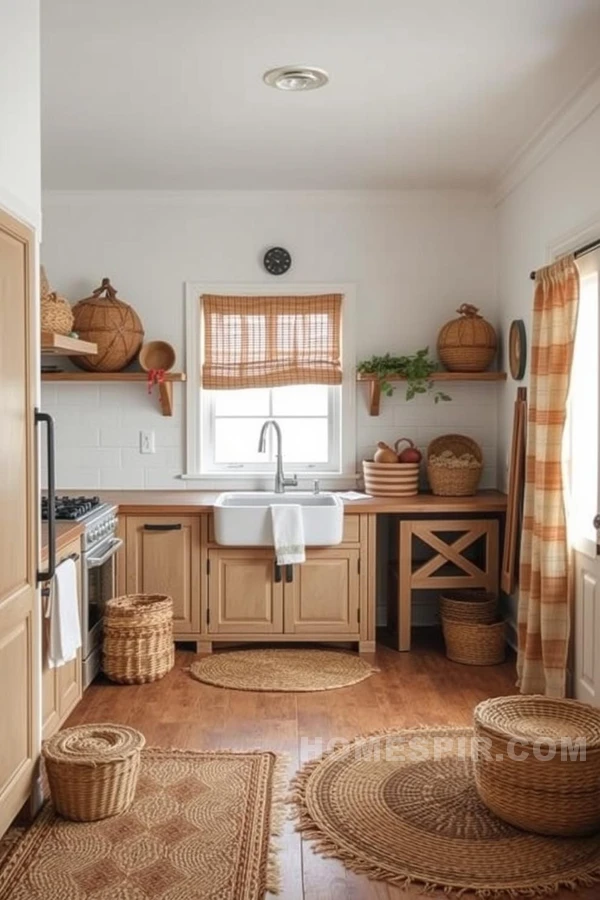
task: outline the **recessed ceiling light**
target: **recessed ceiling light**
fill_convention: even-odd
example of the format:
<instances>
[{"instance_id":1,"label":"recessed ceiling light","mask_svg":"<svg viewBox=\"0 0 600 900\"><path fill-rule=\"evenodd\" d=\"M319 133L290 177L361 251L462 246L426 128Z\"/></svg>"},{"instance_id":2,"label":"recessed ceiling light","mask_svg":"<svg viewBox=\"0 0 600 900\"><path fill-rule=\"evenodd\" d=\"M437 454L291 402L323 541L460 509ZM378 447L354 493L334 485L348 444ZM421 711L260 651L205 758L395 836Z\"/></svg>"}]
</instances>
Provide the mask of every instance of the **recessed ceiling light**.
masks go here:
<instances>
[{"instance_id":1,"label":"recessed ceiling light","mask_svg":"<svg viewBox=\"0 0 600 900\"><path fill-rule=\"evenodd\" d=\"M263 77L266 84L283 91L300 91L313 90L322 87L327 84L329 77L326 71L317 67L295 66L285 66L272 69L266 72Z\"/></svg>"}]
</instances>

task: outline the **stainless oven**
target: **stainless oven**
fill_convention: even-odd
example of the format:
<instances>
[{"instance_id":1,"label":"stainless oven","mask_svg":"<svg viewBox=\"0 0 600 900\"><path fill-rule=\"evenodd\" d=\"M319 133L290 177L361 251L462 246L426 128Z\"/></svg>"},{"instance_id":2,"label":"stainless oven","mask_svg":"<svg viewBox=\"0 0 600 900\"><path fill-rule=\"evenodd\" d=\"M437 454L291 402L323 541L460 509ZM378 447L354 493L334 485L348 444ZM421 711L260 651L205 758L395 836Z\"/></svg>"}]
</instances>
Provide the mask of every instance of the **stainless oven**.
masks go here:
<instances>
[{"instance_id":1,"label":"stainless oven","mask_svg":"<svg viewBox=\"0 0 600 900\"><path fill-rule=\"evenodd\" d=\"M91 523L82 537L83 548L82 557L82 632L83 654L83 677L84 687L88 686L101 669L102 624L105 603L116 595L116 554L124 542L115 536L117 519L112 508L99 522Z\"/></svg>"}]
</instances>

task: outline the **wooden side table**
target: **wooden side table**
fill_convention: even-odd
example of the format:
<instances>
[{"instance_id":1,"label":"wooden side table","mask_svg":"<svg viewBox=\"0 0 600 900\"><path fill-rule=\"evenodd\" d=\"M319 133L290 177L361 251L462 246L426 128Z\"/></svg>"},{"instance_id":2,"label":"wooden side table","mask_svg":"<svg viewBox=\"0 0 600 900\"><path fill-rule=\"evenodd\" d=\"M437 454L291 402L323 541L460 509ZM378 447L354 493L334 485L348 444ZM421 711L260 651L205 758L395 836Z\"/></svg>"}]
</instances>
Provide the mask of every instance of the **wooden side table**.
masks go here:
<instances>
[{"instance_id":1,"label":"wooden side table","mask_svg":"<svg viewBox=\"0 0 600 900\"><path fill-rule=\"evenodd\" d=\"M460 589L481 589L491 592L497 591L499 574L499 528L497 519L432 520L406 520L400 522L398 568L398 651L409 651L411 644L411 606L413 589L441 590ZM479 564L466 557L464 552L482 537L484 541L484 562ZM433 552L426 562L414 563L414 541L416 537ZM453 566L453 573L436 574L448 564ZM451 533L449 541L443 538L444 533Z\"/></svg>"}]
</instances>

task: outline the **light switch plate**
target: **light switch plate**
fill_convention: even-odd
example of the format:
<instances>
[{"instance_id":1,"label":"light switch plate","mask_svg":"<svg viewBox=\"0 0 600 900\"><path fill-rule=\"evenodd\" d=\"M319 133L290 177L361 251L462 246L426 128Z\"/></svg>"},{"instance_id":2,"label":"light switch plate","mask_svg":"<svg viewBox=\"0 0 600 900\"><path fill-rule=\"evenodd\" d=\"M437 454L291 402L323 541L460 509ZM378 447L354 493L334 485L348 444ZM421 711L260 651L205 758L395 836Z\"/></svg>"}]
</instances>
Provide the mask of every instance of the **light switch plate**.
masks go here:
<instances>
[{"instance_id":1,"label":"light switch plate","mask_svg":"<svg viewBox=\"0 0 600 900\"><path fill-rule=\"evenodd\" d=\"M153 431L140 431L140 453L145 454L150 454L155 453L155 435Z\"/></svg>"}]
</instances>

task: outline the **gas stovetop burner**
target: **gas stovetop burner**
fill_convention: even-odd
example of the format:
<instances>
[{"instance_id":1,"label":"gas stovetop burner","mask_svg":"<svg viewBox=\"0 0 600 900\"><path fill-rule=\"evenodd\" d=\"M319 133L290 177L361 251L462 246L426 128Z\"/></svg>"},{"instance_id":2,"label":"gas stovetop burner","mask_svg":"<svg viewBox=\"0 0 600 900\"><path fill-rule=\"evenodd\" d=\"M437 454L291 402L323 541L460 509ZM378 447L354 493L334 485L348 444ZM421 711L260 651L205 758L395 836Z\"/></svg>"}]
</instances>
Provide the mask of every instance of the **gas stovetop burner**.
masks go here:
<instances>
[{"instance_id":1,"label":"gas stovetop burner","mask_svg":"<svg viewBox=\"0 0 600 900\"><path fill-rule=\"evenodd\" d=\"M56 519L69 520L80 520L101 504L100 498L96 496L92 497L75 497L63 496L55 498L55 513ZM42 497L42 520L48 520L48 497Z\"/></svg>"}]
</instances>

